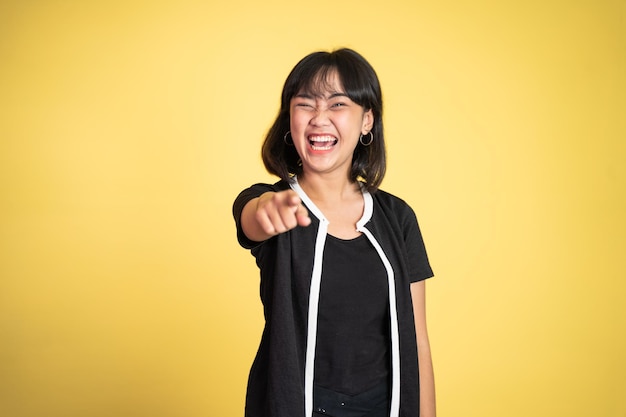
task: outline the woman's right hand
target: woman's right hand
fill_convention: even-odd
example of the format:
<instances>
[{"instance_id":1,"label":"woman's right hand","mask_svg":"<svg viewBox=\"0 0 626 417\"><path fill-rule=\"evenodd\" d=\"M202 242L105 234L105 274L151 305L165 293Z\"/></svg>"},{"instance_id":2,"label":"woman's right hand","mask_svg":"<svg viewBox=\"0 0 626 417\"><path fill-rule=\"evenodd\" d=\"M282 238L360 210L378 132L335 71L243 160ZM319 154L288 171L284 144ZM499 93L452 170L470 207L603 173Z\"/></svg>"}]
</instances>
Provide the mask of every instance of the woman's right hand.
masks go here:
<instances>
[{"instance_id":1,"label":"woman's right hand","mask_svg":"<svg viewBox=\"0 0 626 417\"><path fill-rule=\"evenodd\" d=\"M244 233L250 239L258 242L263 241L271 237L288 231L298 226L308 226L311 222L308 212L297 193L291 189L279 192L267 192L247 203L242 212L242 217L241 222Z\"/></svg>"}]
</instances>

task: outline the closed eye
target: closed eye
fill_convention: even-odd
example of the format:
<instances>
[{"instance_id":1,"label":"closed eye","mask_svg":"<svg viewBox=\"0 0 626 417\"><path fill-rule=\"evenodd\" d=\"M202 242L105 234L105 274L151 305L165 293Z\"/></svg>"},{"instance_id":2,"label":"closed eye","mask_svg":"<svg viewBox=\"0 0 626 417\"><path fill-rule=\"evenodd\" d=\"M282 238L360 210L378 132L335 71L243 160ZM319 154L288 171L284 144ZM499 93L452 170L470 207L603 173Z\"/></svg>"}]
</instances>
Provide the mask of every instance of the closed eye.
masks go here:
<instances>
[{"instance_id":1,"label":"closed eye","mask_svg":"<svg viewBox=\"0 0 626 417\"><path fill-rule=\"evenodd\" d=\"M309 103L303 102L299 102L294 104L296 105L294 106L307 109L312 109L313 107L313 105Z\"/></svg>"}]
</instances>

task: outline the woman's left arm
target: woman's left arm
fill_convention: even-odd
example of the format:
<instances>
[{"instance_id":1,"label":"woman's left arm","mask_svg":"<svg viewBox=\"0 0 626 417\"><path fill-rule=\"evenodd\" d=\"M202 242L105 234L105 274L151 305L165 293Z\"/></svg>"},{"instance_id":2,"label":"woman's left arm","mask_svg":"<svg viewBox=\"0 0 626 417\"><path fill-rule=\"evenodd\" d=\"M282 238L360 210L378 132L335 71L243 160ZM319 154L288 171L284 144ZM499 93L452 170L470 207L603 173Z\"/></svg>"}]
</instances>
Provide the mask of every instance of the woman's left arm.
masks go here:
<instances>
[{"instance_id":1,"label":"woman's left arm","mask_svg":"<svg viewBox=\"0 0 626 417\"><path fill-rule=\"evenodd\" d=\"M423 280L411 284L411 294L412 298L416 332L418 351L419 376L420 390L420 417L436 417L436 411L434 374L426 321L425 294L425 281Z\"/></svg>"}]
</instances>

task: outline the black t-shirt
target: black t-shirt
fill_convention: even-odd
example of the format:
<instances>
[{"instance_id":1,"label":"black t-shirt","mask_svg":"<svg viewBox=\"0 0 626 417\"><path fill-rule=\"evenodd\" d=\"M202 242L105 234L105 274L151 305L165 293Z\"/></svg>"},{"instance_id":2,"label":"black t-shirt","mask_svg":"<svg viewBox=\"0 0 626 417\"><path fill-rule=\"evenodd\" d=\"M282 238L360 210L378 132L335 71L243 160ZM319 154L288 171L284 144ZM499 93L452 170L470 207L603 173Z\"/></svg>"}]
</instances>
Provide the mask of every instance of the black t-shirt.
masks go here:
<instances>
[{"instance_id":1,"label":"black t-shirt","mask_svg":"<svg viewBox=\"0 0 626 417\"><path fill-rule=\"evenodd\" d=\"M315 384L334 391L353 396L361 393L381 383L388 381L390 361L389 356L389 314L387 274L383 264L376 251L364 234L352 240L344 240L328 235L323 262L320 292L315 367Z\"/></svg>"}]
</instances>

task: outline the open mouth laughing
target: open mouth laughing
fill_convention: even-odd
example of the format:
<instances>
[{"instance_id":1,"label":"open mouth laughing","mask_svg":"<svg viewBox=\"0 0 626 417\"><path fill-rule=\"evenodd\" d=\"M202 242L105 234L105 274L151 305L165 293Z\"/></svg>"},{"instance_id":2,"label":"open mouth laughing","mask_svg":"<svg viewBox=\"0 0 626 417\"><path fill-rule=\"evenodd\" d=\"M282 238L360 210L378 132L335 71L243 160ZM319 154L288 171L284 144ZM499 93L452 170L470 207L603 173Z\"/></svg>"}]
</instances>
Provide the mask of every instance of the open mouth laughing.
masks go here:
<instances>
[{"instance_id":1,"label":"open mouth laughing","mask_svg":"<svg viewBox=\"0 0 626 417\"><path fill-rule=\"evenodd\" d=\"M338 139L332 136L328 135L324 135L316 136L313 135L308 137L309 143L313 150L320 151L329 150L337 144Z\"/></svg>"}]
</instances>

